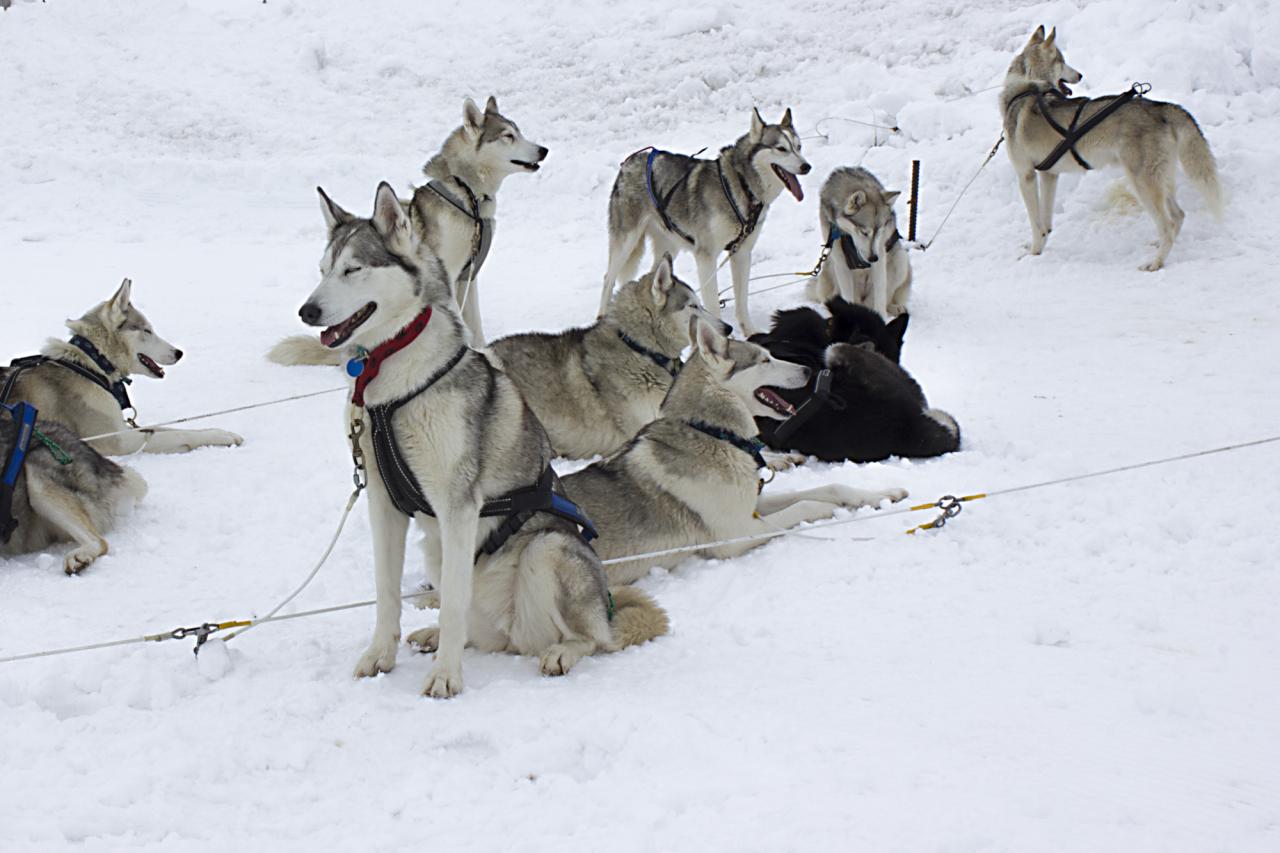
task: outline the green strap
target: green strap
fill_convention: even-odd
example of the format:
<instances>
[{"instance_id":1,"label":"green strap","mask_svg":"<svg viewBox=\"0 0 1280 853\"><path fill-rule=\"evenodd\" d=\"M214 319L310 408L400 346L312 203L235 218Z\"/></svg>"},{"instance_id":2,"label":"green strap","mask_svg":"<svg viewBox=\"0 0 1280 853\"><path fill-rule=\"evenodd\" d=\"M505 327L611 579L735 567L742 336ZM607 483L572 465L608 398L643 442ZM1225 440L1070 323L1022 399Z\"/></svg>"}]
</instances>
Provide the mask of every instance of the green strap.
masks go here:
<instances>
[{"instance_id":1,"label":"green strap","mask_svg":"<svg viewBox=\"0 0 1280 853\"><path fill-rule=\"evenodd\" d=\"M57 462L62 465L67 465L72 463L72 457L68 454L54 441L37 428L34 428L34 437L47 447Z\"/></svg>"}]
</instances>

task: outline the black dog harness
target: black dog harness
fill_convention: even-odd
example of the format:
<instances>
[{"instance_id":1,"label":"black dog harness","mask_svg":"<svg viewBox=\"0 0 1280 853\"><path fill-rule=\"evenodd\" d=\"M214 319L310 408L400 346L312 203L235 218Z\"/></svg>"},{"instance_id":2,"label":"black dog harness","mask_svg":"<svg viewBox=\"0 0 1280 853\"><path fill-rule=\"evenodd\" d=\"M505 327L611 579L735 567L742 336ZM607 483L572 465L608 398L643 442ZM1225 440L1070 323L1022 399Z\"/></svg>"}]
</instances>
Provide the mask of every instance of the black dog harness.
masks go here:
<instances>
[{"instance_id":1,"label":"black dog harness","mask_svg":"<svg viewBox=\"0 0 1280 853\"><path fill-rule=\"evenodd\" d=\"M867 269L871 267L871 263L862 258L851 236L840 229L833 220L824 249L828 251L838 241L847 266L851 269ZM886 255L900 242L901 238L900 232L896 229L886 243L885 248Z\"/></svg>"},{"instance_id":2,"label":"black dog harness","mask_svg":"<svg viewBox=\"0 0 1280 853\"><path fill-rule=\"evenodd\" d=\"M420 387L406 396L384 404L366 407L372 425L371 435L378 469L392 502L399 511L410 517L419 511L435 518L435 513L399 447L392 422L393 415L404 405L430 388L459 363L468 351L465 344ZM599 534L583 511L567 498L554 490L558 478L549 466L532 486L515 490L503 496L486 501L480 509L480 517L505 516L504 520L482 543L475 556L495 554L536 512L546 512L574 523L584 541L589 542Z\"/></svg>"},{"instance_id":3,"label":"black dog harness","mask_svg":"<svg viewBox=\"0 0 1280 853\"><path fill-rule=\"evenodd\" d=\"M831 387L833 378L831 370L824 368L818 372L813 393L803 404L772 433L771 440L775 446L785 443L798 430L827 406L829 401L835 402L832 398ZM840 400L838 408L844 408L844 402Z\"/></svg>"},{"instance_id":4,"label":"black dog harness","mask_svg":"<svg viewBox=\"0 0 1280 853\"><path fill-rule=\"evenodd\" d=\"M629 336L623 330L618 330L619 337L625 345L637 353L644 356L669 373L673 378L678 375L683 363L677 358L670 357L646 347Z\"/></svg>"},{"instance_id":5,"label":"black dog harness","mask_svg":"<svg viewBox=\"0 0 1280 853\"><path fill-rule=\"evenodd\" d=\"M696 154L691 156L650 148L646 159L645 170L646 189L665 228L691 244L695 243L694 238L671 218L667 209L676 191L683 185L699 162ZM741 244L755 230L764 207L753 194L740 174L734 172L738 184L747 200L747 210L745 215L735 199L725 174L721 160L717 158L715 162L722 190L739 225L739 233L723 248L726 253L733 254ZM655 190L653 178L653 162L660 155L680 159L684 170L664 195Z\"/></svg>"},{"instance_id":6,"label":"black dog harness","mask_svg":"<svg viewBox=\"0 0 1280 853\"><path fill-rule=\"evenodd\" d=\"M74 335L69 342L86 354L105 375L100 375L75 362L42 355L36 355L14 359L7 369L3 386L0 386L0 403L7 403L20 374L47 363L56 364L86 379L111 394L123 411L133 409L126 386L131 383L130 377L124 376L112 382L109 378L117 368L85 338Z\"/></svg>"},{"instance_id":7,"label":"black dog harness","mask_svg":"<svg viewBox=\"0 0 1280 853\"><path fill-rule=\"evenodd\" d=\"M715 439L729 443L745 453L752 457L758 469L766 468L767 464L761 452L765 444L757 438L747 438L727 429L715 426L699 420L685 421L686 425Z\"/></svg>"},{"instance_id":8,"label":"black dog harness","mask_svg":"<svg viewBox=\"0 0 1280 853\"><path fill-rule=\"evenodd\" d=\"M459 274L459 280L473 280L478 274L490 250L493 234L493 218L481 216L480 201L468 185L461 179L455 176L451 179L466 193L466 203L451 192L445 182L440 180L431 180L426 186L451 205L470 219L474 224L477 232L473 239L472 251L471 255Z\"/></svg>"},{"instance_id":9,"label":"black dog harness","mask_svg":"<svg viewBox=\"0 0 1280 853\"><path fill-rule=\"evenodd\" d=\"M1049 155L1034 167L1038 171L1049 171L1068 151L1082 169L1089 170L1093 168L1078 152L1076 145L1085 135L1125 104L1148 93L1152 87L1145 83L1134 83L1129 90L1118 95L1103 96L1095 99L1085 98L1076 99L1076 108L1069 125L1064 127L1052 117L1046 95L1052 95L1062 104L1072 102L1056 89L1040 90L1030 90L1015 96L1010 100L1008 108L1012 108L1017 101L1025 97L1034 96L1038 108L1048 124L1062 139ZM1106 105L1082 124L1078 123L1085 107L1091 102L1109 100Z\"/></svg>"}]
</instances>

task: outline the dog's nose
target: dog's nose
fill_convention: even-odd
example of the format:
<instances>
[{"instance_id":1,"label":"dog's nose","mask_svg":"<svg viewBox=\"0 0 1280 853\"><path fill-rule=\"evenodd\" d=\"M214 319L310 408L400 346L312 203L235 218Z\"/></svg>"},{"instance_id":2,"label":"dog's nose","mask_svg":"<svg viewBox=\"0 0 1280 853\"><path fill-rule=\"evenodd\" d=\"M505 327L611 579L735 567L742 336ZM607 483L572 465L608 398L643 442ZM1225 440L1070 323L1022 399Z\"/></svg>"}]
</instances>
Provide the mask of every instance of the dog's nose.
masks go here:
<instances>
[{"instance_id":1,"label":"dog's nose","mask_svg":"<svg viewBox=\"0 0 1280 853\"><path fill-rule=\"evenodd\" d=\"M734 327L733 325L723 321L721 321L721 330L723 335L728 336L732 335L734 331Z\"/></svg>"},{"instance_id":2,"label":"dog's nose","mask_svg":"<svg viewBox=\"0 0 1280 853\"><path fill-rule=\"evenodd\" d=\"M303 322L309 325L316 325L320 322L321 311L318 305L308 302L301 307L298 313Z\"/></svg>"},{"instance_id":3,"label":"dog's nose","mask_svg":"<svg viewBox=\"0 0 1280 853\"><path fill-rule=\"evenodd\" d=\"M802 165L799 171L799 175L804 175L808 174L811 170L811 165L807 162Z\"/></svg>"},{"instance_id":4,"label":"dog's nose","mask_svg":"<svg viewBox=\"0 0 1280 853\"><path fill-rule=\"evenodd\" d=\"M873 253L869 256L868 261L870 263L876 263L879 259L877 254Z\"/></svg>"},{"instance_id":5,"label":"dog's nose","mask_svg":"<svg viewBox=\"0 0 1280 853\"><path fill-rule=\"evenodd\" d=\"M541 160L545 159L549 152L548 148L539 145L538 153L539 151L538 159Z\"/></svg>"},{"instance_id":6,"label":"dog's nose","mask_svg":"<svg viewBox=\"0 0 1280 853\"><path fill-rule=\"evenodd\" d=\"M173 357L175 362L180 360L183 356L183 351L175 348Z\"/></svg>"},{"instance_id":7,"label":"dog's nose","mask_svg":"<svg viewBox=\"0 0 1280 853\"><path fill-rule=\"evenodd\" d=\"M806 367L802 367L805 382L808 382L811 377L813 372L810 368Z\"/></svg>"}]
</instances>

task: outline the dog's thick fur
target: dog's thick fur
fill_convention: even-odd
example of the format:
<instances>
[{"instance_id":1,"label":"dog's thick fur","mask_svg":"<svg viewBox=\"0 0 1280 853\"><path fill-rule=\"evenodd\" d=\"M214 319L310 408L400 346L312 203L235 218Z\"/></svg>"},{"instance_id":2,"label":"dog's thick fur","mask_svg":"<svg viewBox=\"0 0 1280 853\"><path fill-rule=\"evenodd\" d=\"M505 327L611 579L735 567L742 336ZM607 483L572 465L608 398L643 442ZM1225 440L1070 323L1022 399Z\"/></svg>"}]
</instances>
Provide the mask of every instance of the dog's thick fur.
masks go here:
<instances>
[{"instance_id":1,"label":"dog's thick fur","mask_svg":"<svg viewBox=\"0 0 1280 853\"><path fill-rule=\"evenodd\" d=\"M739 223L722 187L715 160L698 160L669 203L668 214L695 242L691 245L679 235L667 230L645 186L647 150L630 155L622 164L611 193L608 216L609 246L608 270L604 278L600 314L605 315L616 281L633 279L648 237L655 259L665 253L676 257L681 251L692 251L696 261L703 305L718 319L720 315L716 259L740 232ZM737 324L744 335L752 334L747 291L752 251L759 237L770 204L787 188L801 201L803 194L796 176L807 174L811 167L801 154L801 145L788 110L778 124L766 124L757 110L753 111L749 131L730 146L722 148L717 157L739 210L745 215L749 203L738 182L743 181L763 207L754 230L729 258L733 283ZM663 193L683 176L687 165L681 158L658 156L653 165L654 190Z\"/></svg>"},{"instance_id":2,"label":"dog's thick fur","mask_svg":"<svg viewBox=\"0 0 1280 853\"><path fill-rule=\"evenodd\" d=\"M23 372L14 386L10 401L25 400L38 408L41 418L60 422L81 438L119 432L92 442L94 448L105 455L122 455L142 451L153 453L183 452L206 446L237 446L244 441L238 434L219 429L133 429L123 422L120 406L111 392L58 365L46 364ZM75 363L110 382L136 375L163 379L165 366L173 365L182 357L182 352L157 335L145 316L131 302L131 281L126 279L112 297L89 310L80 319L66 321L71 332L89 340L117 369L109 376L80 349L62 340L50 339L40 353L47 356Z\"/></svg>"},{"instance_id":3,"label":"dog's thick fur","mask_svg":"<svg viewBox=\"0 0 1280 853\"><path fill-rule=\"evenodd\" d=\"M832 397L824 408L783 442L774 441L774 432L782 423L776 416L756 418L762 439L776 450L800 452L827 461L875 462L892 456L931 457L954 451L960 447L960 430L952 415L930 407L919 384L898 364L909 315L904 313L887 324L872 310L835 299L827 304L832 316L827 319L809 307L776 312L771 332L752 338L775 354L818 371L824 367L833 371ZM798 408L814 391L813 379L803 389L780 389L780 395Z\"/></svg>"},{"instance_id":4,"label":"dog's thick fur","mask_svg":"<svg viewBox=\"0 0 1280 853\"><path fill-rule=\"evenodd\" d=\"M850 266L837 239L820 273L810 286L810 297L821 303L839 296L848 303L866 305L886 318L902 315L907 311L912 279L910 261L905 243L899 239L892 247L885 248L898 229L893 205L901 192L886 191L880 181L870 172L861 168L840 167L833 171L821 187L819 203L820 233L826 241L834 227L852 240L860 257L872 265L866 269L856 269Z\"/></svg>"},{"instance_id":5,"label":"dog's thick fur","mask_svg":"<svg viewBox=\"0 0 1280 853\"><path fill-rule=\"evenodd\" d=\"M1158 235L1156 256L1140 268L1153 271L1162 268L1186 216L1176 200L1176 162L1180 164L1215 216L1221 216L1222 194L1214 157L1196 120L1182 106L1139 97L1122 106L1078 142L1077 150L1092 167L1119 164L1130 179L1137 198L1156 223ZM1037 172L1036 167L1063 139L1046 121L1034 96L1018 97L1029 92L1047 93L1052 116L1061 126L1068 126L1081 99L1070 99L1069 84L1081 81L1081 73L1067 65L1056 41L1056 30L1046 35L1041 25L1009 66L1000 100L1007 154L1016 172L1031 226L1030 254L1039 255L1051 230L1058 174L1083 170L1068 152L1050 170ZM1110 102L1106 99L1088 100L1081 117L1081 124Z\"/></svg>"},{"instance_id":6,"label":"dog's thick fur","mask_svg":"<svg viewBox=\"0 0 1280 853\"><path fill-rule=\"evenodd\" d=\"M462 320L456 313L445 267L421 239L391 187L384 182L377 191L372 219L357 219L320 194L331 237L321 262L322 280L299 313L310 326L330 326L323 335L332 346L359 345L371 350L397 333L429 305L434 310L426 330L382 364L380 373L364 394L369 407L412 396L392 417L402 455L437 515L416 514L425 533L428 575L440 594L439 626L416 632L409 640L437 655L423 692L436 697L453 696L462 689L461 652L468 643L483 650L539 655L544 674L564 674L584 655L650 639L666 630L665 614L645 595L626 595L612 624L607 620L607 584L599 559L568 520L539 512L493 555L475 557L478 547L503 519L478 517L482 503L534 483L549 465L552 453L546 434L510 379L482 353L467 348L455 366L424 391L421 385L458 353L465 340ZM401 582L408 518L393 505L376 464L370 431L364 431L359 443L369 464L367 493L373 539L378 612L372 642L355 667L356 676L371 676L393 668L400 634Z\"/></svg>"},{"instance_id":7,"label":"dog's thick fur","mask_svg":"<svg viewBox=\"0 0 1280 853\"><path fill-rule=\"evenodd\" d=\"M754 415L774 413L780 389L804 387L809 371L798 365L773 359L762 346L726 339L713 325L698 319L695 349L663 404L659 418L645 427L626 447L613 456L563 478L566 492L597 524L602 532L594 547L604 560L778 531L832 515L838 507L860 508L906 497L906 490L865 491L838 484L798 492L758 491L759 471L750 455L734 445L692 427L694 421L744 436L755 435ZM679 554L617 563L606 568L611 584L629 583L643 576L653 566L673 566L689 555ZM705 557L732 558L764 543L756 541L710 547L697 553Z\"/></svg>"},{"instance_id":8,"label":"dog's thick fur","mask_svg":"<svg viewBox=\"0 0 1280 853\"><path fill-rule=\"evenodd\" d=\"M71 541L76 547L63 557L64 572L76 574L108 551L108 543L103 537L120 515L145 496L148 488L141 476L103 456L58 422L46 420L41 413L35 426L72 458L71 464L61 465L44 444L33 438L22 470L16 482L11 511L18 525L8 543L0 545L0 554L13 555L39 550L56 542ZM7 459L17 435L17 426L7 414L0 414L0 463Z\"/></svg>"},{"instance_id":9,"label":"dog's thick fur","mask_svg":"<svg viewBox=\"0 0 1280 853\"><path fill-rule=\"evenodd\" d=\"M672 383L672 371L626 343L622 336L670 361L671 368L678 369L681 353L689 344L690 319L706 315L692 289L673 275L670 255L662 257L652 272L621 287L603 317L590 327L570 329L559 334L531 333L513 335L493 342L489 349L547 431L556 454L573 458L585 458L615 451L655 417Z\"/></svg>"}]
</instances>

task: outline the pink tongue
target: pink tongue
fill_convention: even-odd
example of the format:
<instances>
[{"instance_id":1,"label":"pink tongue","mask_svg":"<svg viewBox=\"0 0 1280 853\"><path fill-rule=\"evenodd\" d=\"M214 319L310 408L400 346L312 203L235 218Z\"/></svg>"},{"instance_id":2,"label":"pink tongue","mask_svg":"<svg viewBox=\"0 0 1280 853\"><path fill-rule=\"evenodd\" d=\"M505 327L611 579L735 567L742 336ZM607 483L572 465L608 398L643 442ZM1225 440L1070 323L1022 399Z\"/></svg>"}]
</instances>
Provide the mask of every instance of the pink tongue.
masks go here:
<instances>
[{"instance_id":1,"label":"pink tongue","mask_svg":"<svg viewBox=\"0 0 1280 853\"><path fill-rule=\"evenodd\" d=\"M796 177L791 173L784 171L783 177L787 187L797 201L803 201L803 191Z\"/></svg>"},{"instance_id":2,"label":"pink tongue","mask_svg":"<svg viewBox=\"0 0 1280 853\"><path fill-rule=\"evenodd\" d=\"M340 325L327 328L322 331L320 338L323 345L330 348L340 337L343 324L338 324Z\"/></svg>"}]
</instances>

